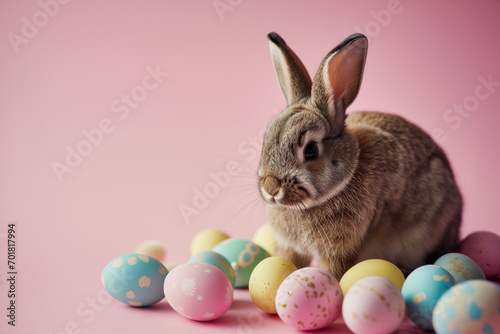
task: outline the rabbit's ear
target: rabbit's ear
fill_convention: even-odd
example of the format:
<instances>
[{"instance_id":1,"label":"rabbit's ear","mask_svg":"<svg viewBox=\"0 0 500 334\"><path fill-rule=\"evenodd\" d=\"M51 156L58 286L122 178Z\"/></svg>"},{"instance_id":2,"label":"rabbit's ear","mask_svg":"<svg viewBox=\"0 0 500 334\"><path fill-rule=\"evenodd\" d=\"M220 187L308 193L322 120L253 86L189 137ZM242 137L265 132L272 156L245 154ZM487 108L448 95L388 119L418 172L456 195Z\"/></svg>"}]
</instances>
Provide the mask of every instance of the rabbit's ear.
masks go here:
<instances>
[{"instance_id":1,"label":"rabbit's ear","mask_svg":"<svg viewBox=\"0 0 500 334\"><path fill-rule=\"evenodd\" d=\"M279 35L275 33L270 33L268 36L269 45L274 66L281 89L287 101L289 106L295 104L301 99L311 95L311 88L312 84L310 76L302 62Z\"/></svg>"},{"instance_id":2,"label":"rabbit's ear","mask_svg":"<svg viewBox=\"0 0 500 334\"><path fill-rule=\"evenodd\" d=\"M321 111L325 112L334 133L338 133L342 129L345 118L345 110L353 101L357 95L361 84L368 45L367 38L361 34L353 34L327 54L314 78L312 88L312 101Z\"/></svg>"}]
</instances>

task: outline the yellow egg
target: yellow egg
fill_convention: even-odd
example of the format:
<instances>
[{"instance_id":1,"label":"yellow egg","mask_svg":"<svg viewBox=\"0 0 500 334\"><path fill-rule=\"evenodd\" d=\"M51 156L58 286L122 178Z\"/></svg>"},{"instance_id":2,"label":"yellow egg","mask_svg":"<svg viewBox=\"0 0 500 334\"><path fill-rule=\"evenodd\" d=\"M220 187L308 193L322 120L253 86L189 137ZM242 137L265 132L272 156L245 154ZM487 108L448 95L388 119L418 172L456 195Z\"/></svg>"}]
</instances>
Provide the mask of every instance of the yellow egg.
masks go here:
<instances>
[{"instance_id":1,"label":"yellow egg","mask_svg":"<svg viewBox=\"0 0 500 334\"><path fill-rule=\"evenodd\" d=\"M400 291L406 278L398 267L388 261L379 259L369 259L361 262L350 268L344 275L340 281L340 285L345 296L350 287L359 280L365 277L372 276L379 276L387 278L397 286Z\"/></svg>"},{"instance_id":2,"label":"yellow egg","mask_svg":"<svg viewBox=\"0 0 500 334\"><path fill-rule=\"evenodd\" d=\"M134 253L146 255L152 257L161 262L164 260L165 256L165 250L161 244L161 243L155 240L150 240L144 242L140 244L135 248Z\"/></svg>"},{"instance_id":3,"label":"yellow egg","mask_svg":"<svg viewBox=\"0 0 500 334\"><path fill-rule=\"evenodd\" d=\"M191 243L191 254L192 256L200 252L205 251L212 250L213 247L222 241L227 239L230 237L223 232L219 230L213 229L205 229L196 234Z\"/></svg>"},{"instance_id":4,"label":"yellow egg","mask_svg":"<svg viewBox=\"0 0 500 334\"><path fill-rule=\"evenodd\" d=\"M276 294L279 287L286 277L297 270L296 266L286 259L279 257L270 257L261 261L255 268L250 276L249 285L249 292L252 300L256 306L266 313L277 314L275 303Z\"/></svg>"},{"instance_id":5,"label":"yellow egg","mask_svg":"<svg viewBox=\"0 0 500 334\"><path fill-rule=\"evenodd\" d=\"M274 236L269 225L265 224L261 226L258 229L255 233L253 237L253 242L262 247L272 256L275 254L275 241Z\"/></svg>"}]
</instances>

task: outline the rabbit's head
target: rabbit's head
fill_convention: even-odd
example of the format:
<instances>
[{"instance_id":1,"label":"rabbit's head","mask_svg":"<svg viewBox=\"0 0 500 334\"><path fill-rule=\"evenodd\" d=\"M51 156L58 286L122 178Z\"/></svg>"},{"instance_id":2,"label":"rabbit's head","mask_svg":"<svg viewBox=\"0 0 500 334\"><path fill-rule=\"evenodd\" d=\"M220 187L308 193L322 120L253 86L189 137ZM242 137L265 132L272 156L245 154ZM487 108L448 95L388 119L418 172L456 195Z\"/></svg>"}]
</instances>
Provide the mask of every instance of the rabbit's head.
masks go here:
<instances>
[{"instance_id":1,"label":"rabbit's head","mask_svg":"<svg viewBox=\"0 0 500 334\"><path fill-rule=\"evenodd\" d=\"M262 197L268 204L300 209L306 209L320 205L343 189L349 182L358 163L359 149L356 137L345 126L345 110L353 101L358 93L362 77L368 44L366 37L360 34L353 34L326 55L312 81L303 64L277 33L270 33L268 37L273 62L281 89L289 106L271 122L265 136L259 172L259 186Z\"/></svg>"}]
</instances>

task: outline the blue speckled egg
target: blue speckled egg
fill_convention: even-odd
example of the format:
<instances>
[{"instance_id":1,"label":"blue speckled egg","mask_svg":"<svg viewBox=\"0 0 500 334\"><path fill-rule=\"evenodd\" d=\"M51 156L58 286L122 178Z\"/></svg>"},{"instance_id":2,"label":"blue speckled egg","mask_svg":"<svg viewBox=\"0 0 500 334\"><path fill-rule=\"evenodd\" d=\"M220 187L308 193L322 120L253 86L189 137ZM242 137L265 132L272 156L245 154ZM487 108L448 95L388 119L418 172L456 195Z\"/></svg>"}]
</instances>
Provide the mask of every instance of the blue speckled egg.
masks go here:
<instances>
[{"instance_id":1,"label":"blue speckled egg","mask_svg":"<svg viewBox=\"0 0 500 334\"><path fill-rule=\"evenodd\" d=\"M229 262L225 257L218 253L213 251L202 251L192 256L188 262L201 262L211 264L217 267L223 271L226 275L231 283L234 290L235 284L235 274L234 270Z\"/></svg>"},{"instance_id":2,"label":"blue speckled egg","mask_svg":"<svg viewBox=\"0 0 500 334\"><path fill-rule=\"evenodd\" d=\"M449 253L440 257L434 264L443 268L449 272L454 278L457 283L460 283L466 280L477 279L485 279L484 273L478 264L471 259L467 256L459 253Z\"/></svg>"},{"instance_id":3,"label":"blue speckled egg","mask_svg":"<svg viewBox=\"0 0 500 334\"><path fill-rule=\"evenodd\" d=\"M436 306L433 313L433 320L435 331L439 334L489 334L500 333L500 285L484 280L469 280L456 285L449 290L441 297Z\"/></svg>"},{"instance_id":4,"label":"blue speckled egg","mask_svg":"<svg viewBox=\"0 0 500 334\"><path fill-rule=\"evenodd\" d=\"M425 265L416 269L408 276L403 285L402 294L406 304L407 312L409 319L419 327L426 330L432 330L432 313L435 306L441 296L455 284L455 280L447 271L440 267L435 265Z\"/></svg>"},{"instance_id":5,"label":"blue speckled egg","mask_svg":"<svg viewBox=\"0 0 500 334\"><path fill-rule=\"evenodd\" d=\"M247 240L231 238L223 241L215 246L212 250L224 256L230 263L235 273L235 288L244 288L248 287L249 279L254 268L264 259L270 256L263 248L252 242Z\"/></svg>"},{"instance_id":6,"label":"blue speckled egg","mask_svg":"<svg viewBox=\"0 0 500 334\"><path fill-rule=\"evenodd\" d=\"M154 258L140 254L129 254L117 258L108 263L104 269L102 275L102 283L106 291L115 299L129 305L139 307L151 305L158 302L164 298L163 284L168 271L164 265Z\"/></svg>"}]
</instances>

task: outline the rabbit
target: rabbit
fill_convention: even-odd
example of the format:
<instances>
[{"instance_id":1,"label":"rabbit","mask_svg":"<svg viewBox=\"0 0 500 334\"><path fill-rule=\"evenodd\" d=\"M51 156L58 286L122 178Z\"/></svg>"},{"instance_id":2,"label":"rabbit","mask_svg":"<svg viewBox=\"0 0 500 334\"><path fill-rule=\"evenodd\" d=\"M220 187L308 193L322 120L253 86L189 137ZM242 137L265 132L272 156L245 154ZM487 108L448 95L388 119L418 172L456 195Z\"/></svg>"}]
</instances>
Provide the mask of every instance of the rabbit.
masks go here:
<instances>
[{"instance_id":1,"label":"rabbit","mask_svg":"<svg viewBox=\"0 0 500 334\"><path fill-rule=\"evenodd\" d=\"M458 249L463 201L446 154L425 131L399 116L380 112L357 112L346 114L346 109L357 96L362 79L368 44L366 36L359 34L351 35L326 55L312 81L304 65L278 34L270 32L268 39L273 63L282 92L287 102L287 108L273 119L265 133L258 176L259 191L266 204L266 218L275 239L276 255L289 260L299 268L309 265L313 258L318 259L318 265L340 279L347 270L360 261L373 258L384 259L397 265L406 275L419 266L433 262L441 255Z\"/></svg>"}]
</instances>

